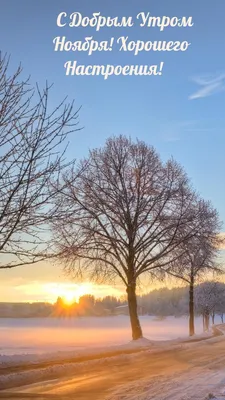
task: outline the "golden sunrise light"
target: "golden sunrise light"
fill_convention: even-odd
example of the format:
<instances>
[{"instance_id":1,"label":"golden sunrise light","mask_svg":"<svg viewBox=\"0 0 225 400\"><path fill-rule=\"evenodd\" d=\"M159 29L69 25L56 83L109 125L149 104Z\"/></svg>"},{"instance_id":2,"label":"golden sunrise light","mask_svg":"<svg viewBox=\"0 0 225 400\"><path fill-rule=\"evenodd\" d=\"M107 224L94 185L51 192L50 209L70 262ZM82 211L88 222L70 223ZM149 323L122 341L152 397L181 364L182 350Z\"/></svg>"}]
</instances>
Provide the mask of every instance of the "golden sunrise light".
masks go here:
<instances>
[{"instance_id":1,"label":"golden sunrise light","mask_svg":"<svg viewBox=\"0 0 225 400\"><path fill-rule=\"evenodd\" d=\"M62 282L56 281L41 281L37 279L31 279L27 281L20 278L13 280L14 290L10 292L10 281L5 281L0 294L0 301L25 302L48 302L54 304L60 296L66 304L70 304L74 302L79 302L80 297L86 294L90 294L97 298L101 298L110 295L118 298L124 295L125 293L123 285L119 284L116 286L112 286L105 284L96 284L89 282L76 283L72 281L66 281ZM43 264L43 270L46 269Z\"/></svg>"},{"instance_id":2,"label":"golden sunrise light","mask_svg":"<svg viewBox=\"0 0 225 400\"><path fill-rule=\"evenodd\" d=\"M94 292L92 283L83 283L79 284L69 283L50 283L45 285L44 290L48 292L49 293L49 297L51 302L55 302L58 297L61 297L66 304L71 304L74 302L78 302L80 297L86 294L93 294Z\"/></svg>"},{"instance_id":3,"label":"golden sunrise light","mask_svg":"<svg viewBox=\"0 0 225 400\"><path fill-rule=\"evenodd\" d=\"M67 293L63 294L62 298L65 304L69 305L73 303L75 301L76 301L73 293L71 292L65 292Z\"/></svg>"}]
</instances>

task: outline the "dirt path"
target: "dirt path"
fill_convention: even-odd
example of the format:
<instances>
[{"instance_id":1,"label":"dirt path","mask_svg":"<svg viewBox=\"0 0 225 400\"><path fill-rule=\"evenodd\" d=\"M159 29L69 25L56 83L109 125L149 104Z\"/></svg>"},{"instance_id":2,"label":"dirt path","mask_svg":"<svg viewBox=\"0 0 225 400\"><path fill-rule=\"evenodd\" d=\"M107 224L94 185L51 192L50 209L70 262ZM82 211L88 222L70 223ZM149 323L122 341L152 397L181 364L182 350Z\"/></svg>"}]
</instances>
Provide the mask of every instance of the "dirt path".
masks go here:
<instances>
[{"instance_id":1,"label":"dirt path","mask_svg":"<svg viewBox=\"0 0 225 400\"><path fill-rule=\"evenodd\" d=\"M102 400L106 398L112 400L202 400L210 393L222 393L224 387L225 393L225 337L208 340L204 342L194 343L174 349L152 354L147 351L138 355L131 355L121 359L118 357L109 365L90 366L89 371L81 373L76 372L76 376L62 377L56 379L5 391L0 391L0 398L21 399L34 399L45 400L50 399Z\"/></svg>"}]
</instances>

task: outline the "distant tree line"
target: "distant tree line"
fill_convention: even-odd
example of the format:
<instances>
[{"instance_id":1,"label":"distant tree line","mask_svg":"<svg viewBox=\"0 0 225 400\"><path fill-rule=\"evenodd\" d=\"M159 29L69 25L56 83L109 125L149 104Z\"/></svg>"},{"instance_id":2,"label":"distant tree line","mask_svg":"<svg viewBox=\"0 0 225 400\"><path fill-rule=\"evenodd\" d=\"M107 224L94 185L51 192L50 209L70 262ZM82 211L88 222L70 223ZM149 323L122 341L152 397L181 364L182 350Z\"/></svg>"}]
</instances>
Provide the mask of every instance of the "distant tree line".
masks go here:
<instances>
[{"instance_id":1,"label":"distant tree line","mask_svg":"<svg viewBox=\"0 0 225 400\"><path fill-rule=\"evenodd\" d=\"M54 304L46 303L0 303L0 317L50 317L63 318L93 316L111 316L116 315L116 311L117 307L128 305L124 297L118 298L112 296L108 296L101 298L96 298L92 295L88 294L80 297L79 301L71 304L66 304L60 296ZM163 288L156 290L142 296L137 296L137 302L143 315L156 316L163 319L168 316L180 317L189 315L189 288L187 287L169 289ZM203 328L206 332L209 329L210 321L214 324L216 315L220 316L222 324L224 322L225 306L225 284L219 282L209 281L197 285L195 289L195 315L202 316L203 322Z\"/></svg>"},{"instance_id":2,"label":"distant tree line","mask_svg":"<svg viewBox=\"0 0 225 400\"><path fill-rule=\"evenodd\" d=\"M186 315L189 316L189 287L186 286L181 288L177 288L170 290L166 288L155 290L143 296L138 298L138 300L147 314L162 317L170 316L172 315L178 317ZM225 306L225 284L220 282L208 281L209 282L204 282L196 286L194 291L195 295L195 314L199 316L201 315L203 319L203 326L204 330L209 330L209 318L211 317L213 325L215 321L215 315L219 315L222 323L224 322Z\"/></svg>"},{"instance_id":3,"label":"distant tree line","mask_svg":"<svg viewBox=\"0 0 225 400\"><path fill-rule=\"evenodd\" d=\"M143 315L147 315L156 316L161 318L169 316L181 317L182 316L189 316L189 286L171 289L165 288L154 290L147 294L141 296L137 296L137 301ZM194 290L195 298L195 315L202 316L203 322L203 330L209 331L210 317L213 325L215 321L215 315L219 315L222 323L224 322L225 306L225 284L220 282L212 281L207 281L195 286ZM125 297L119 298L112 296L108 296L96 299L93 295L85 295L79 298L79 303L75 303L70 306L65 306L62 299L60 297L53 307L55 315L97 316L115 315L117 307L127 304Z\"/></svg>"},{"instance_id":4,"label":"distant tree line","mask_svg":"<svg viewBox=\"0 0 225 400\"><path fill-rule=\"evenodd\" d=\"M79 302L75 302L70 305L64 303L63 298L59 297L56 302L53 306L53 315L58 317L71 316L99 316L114 315L116 307L127 304L123 298L117 298L113 296L107 296L103 298L95 298L93 295L87 294L79 297Z\"/></svg>"}]
</instances>

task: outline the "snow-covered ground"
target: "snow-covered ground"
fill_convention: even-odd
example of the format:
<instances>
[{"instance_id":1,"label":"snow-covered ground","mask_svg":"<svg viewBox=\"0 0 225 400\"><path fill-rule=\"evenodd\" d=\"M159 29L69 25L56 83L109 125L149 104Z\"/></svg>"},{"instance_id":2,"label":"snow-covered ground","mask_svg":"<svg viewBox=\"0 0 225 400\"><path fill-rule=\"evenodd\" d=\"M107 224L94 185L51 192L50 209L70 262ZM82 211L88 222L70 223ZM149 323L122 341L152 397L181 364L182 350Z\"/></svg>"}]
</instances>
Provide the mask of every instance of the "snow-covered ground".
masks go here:
<instances>
[{"instance_id":1,"label":"snow-covered ground","mask_svg":"<svg viewBox=\"0 0 225 400\"><path fill-rule=\"evenodd\" d=\"M15 355L52 353L60 351L75 351L87 348L121 345L131 341L131 334L129 317L125 316L116 316L114 317L104 317L100 318L94 317L70 318L42 318L20 319L10 319L4 318L0 319L0 360L3 355L8 356ZM183 338L188 335L188 318L184 317L179 318L169 317L163 320L148 316L142 316L140 319L145 339L146 338L159 341L179 338ZM201 318L196 318L196 334L202 333L202 322ZM219 318L216 322L220 323Z\"/></svg>"},{"instance_id":2,"label":"snow-covered ground","mask_svg":"<svg viewBox=\"0 0 225 400\"><path fill-rule=\"evenodd\" d=\"M224 358L225 354L224 335L199 342L177 343L180 341L164 342L157 348L149 348L134 354L122 354L104 358L89 360L80 363L53 363L44 367L12 371L7 371L0 376L0 386L2 395L10 393L10 398L14 399L13 395L29 398L35 396L47 395L51 397L55 395L64 397L77 398L81 395L86 398L112 400L204 400L214 398L220 400L225 396L225 381ZM145 346L148 340L144 339ZM107 395L105 399L104 393ZM213 393L214 397L209 393Z\"/></svg>"},{"instance_id":3,"label":"snow-covered ground","mask_svg":"<svg viewBox=\"0 0 225 400\"><path fill-rule=\"evenodd\" d=\"M17 394L22 393L29 393L66 394L84 390L88 390L90 395L90 382L96 385L96 395L112 377L112 370L116 387L109 385L113 391L108 400L136 399L138 395L139 400L182 400L203 400L213 390L213 394L223 394L225 382L224 357L224 336L213 337L209 334L200 334L202 330L201 318L196 319L196 337L187 342L188 324L188 319L170 317L164 320L160 321L152 317L140 317L145 337L137 341L130 341L130 332L129 319L124 316L112 318L86 318L69 320L48 320L44 319L22 320L15 320L1 321L0 335L2 345L8 345L7 351L11 354L4 355L4 346L0 352L0 390L13 391ZM74 346L67 347L67 337L72 343L74 339ZM25 340L28 346L21 346L21 340ZM208 338L200 342L195 339ZM224 330L224 324L219 330ZM128 374L128 379L124 375Z\"/></svg>"}]
</instances>

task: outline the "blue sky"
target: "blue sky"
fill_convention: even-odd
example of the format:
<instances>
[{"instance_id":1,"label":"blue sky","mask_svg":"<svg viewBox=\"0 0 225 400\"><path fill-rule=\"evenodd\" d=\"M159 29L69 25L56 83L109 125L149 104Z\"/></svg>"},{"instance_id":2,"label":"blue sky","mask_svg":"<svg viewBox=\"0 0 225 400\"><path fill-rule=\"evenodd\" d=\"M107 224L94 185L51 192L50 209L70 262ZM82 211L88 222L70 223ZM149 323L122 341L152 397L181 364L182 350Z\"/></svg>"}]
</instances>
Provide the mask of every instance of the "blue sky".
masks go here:
<instances>
[{"instance_id":1,"label":"blue sky","mask_svg":"<svg viewBox=\"0 0 225 400\"><path fill-rule=\"evenodd\" d=\"M77 1L41 0L37 1L19 0L1 0L0 28L1 50L10 54L12 68L22 62L25 76L31 74L31 81L44 85L46 80L54 84L51 101L52 107L66 95L70 100L75 99L77 107L82 106L80 114L80 125L85 128L71 137L70 156L78 158L84 156L89 148L101 146L109 135L125 134L142 139L155 146L164 159L172 156L182 164L190 177L194 186L204 198L210 199L219 211L221 219L225 221L225 188L224 181L225 159L224 155L225 143L225 115L224 111L225 99L225 41L225 29L224 25L225 5L224 0L207 1L200 0L178 1L180 0L122 1L84 0ZM76 11L90 17L94 11L106 16L136 16L140 11L148 12L156 16L192 16L194 24L193 28L167 28L161 33L158 28L140 28L137 24L131 28L102 28L98 33L92 28L59 28L56 24L57 15L64 10L68 15ZM84 53L54 52L53 39L57 36L66 36L68 40L76 41L92 35L95 40L106 40L128 35L131 40L172 40L187 41L192 44L186 52L151 53L143 52L136 56L131 53L117 51L107 52L97 52L90 56ZM112 64L116 65L137 64L149 65L164 61L163 76L111 76L107 81L100 76L66 76L63 65L67 60L77 60L79 64ZM24 281L39 280L38 272L31 272L26 269L1 273L1 281L9 286L23 275ZM51 281L51 274L56 270L43 268L41 280Z\"/></svg>"}]
</instances>

